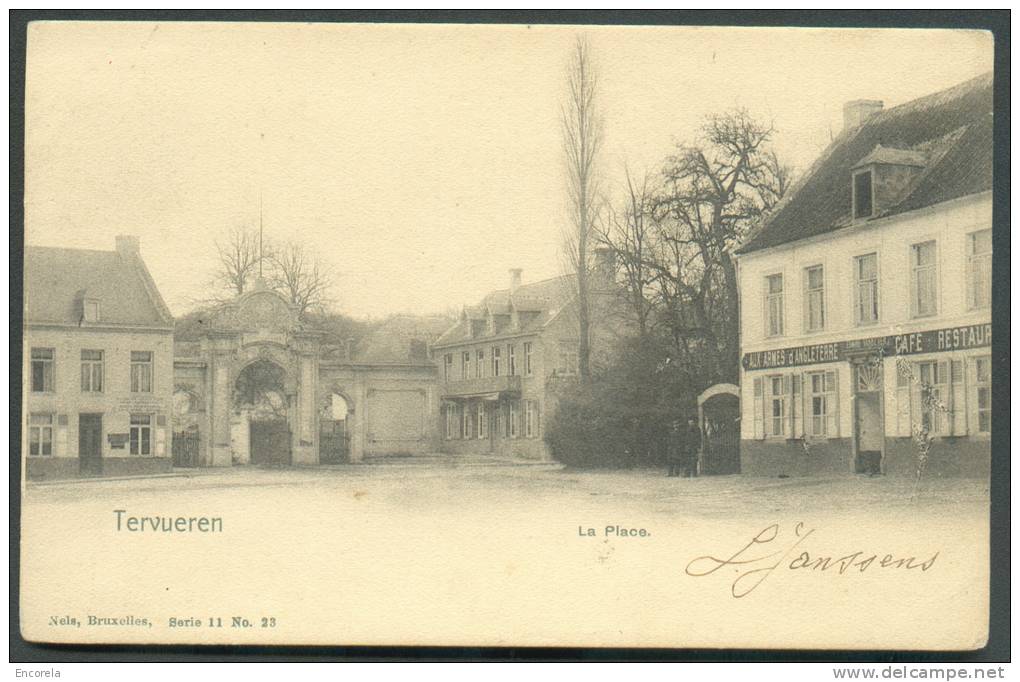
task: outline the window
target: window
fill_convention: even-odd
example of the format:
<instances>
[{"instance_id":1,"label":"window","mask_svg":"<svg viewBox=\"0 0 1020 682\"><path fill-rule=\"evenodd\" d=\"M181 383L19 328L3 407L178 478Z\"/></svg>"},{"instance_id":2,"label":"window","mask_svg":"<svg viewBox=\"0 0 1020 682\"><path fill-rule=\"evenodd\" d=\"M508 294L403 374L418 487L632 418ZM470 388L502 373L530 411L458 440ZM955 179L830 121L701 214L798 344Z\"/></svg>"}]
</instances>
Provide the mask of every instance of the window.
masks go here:
<instances>
[{"instance_id":1,"label":"window","mask_svg":"<svg viewBox=\"0 0 1020 682\"><path fill-rule=\"evenodd\" d=\"M967 302L968 309L978 309L990 307L991 301L992 277L992 236L991 229L987 229L967 234L966 255Z\"/></svg>"},{"instance_id":2,"label":"window","mask_svg":"<svg viewBox=\"0 0 1020 682\"><path fill-rule=\"evenodd\" d=\"M475 374L476 378L482 378L484 375L484 356L485 358L484 350L479 349L476 353L476 359Z\"/></svg>"},{"instance_id":3,"label":"window","mask_svg":"<svg viewBox=\"0 0 1020 682\"><path fill-rule=\"evenodd\" d=\"M485 402L479 402L477 406L477 439L483 439L488 437L488 416Z\"/></svg>"},{"instance_id":4,"label":"window","mask_svg":"<svg viewBox=\"0 0 1020 682\"><path fill-rule=\"evenodd\" d=\"M492 352L492 376L497 377L501 376L501 349L498 347L493 347Z\"/></svg>"},{"instance_id":5,"label":"window","mask_svg":"<svg viewBox=\"0 0 1020 682\"><path fill-rule=\"evenodd\" d=\"M444 381L448 382L452 379L453 358L453 354L445 354L444 359Z\"/></svg>"},{"instance_id":6,"label":"window","mask_svg":"<svg viewBox=\"0 0 1020 682\"><path fill-rule=\"evenodd\" d=\"M504 430L504 425L505 421L504 414L504 403L498 403L495 407L494 411L495 413L495 435L498 437L502 437L505 435Z\"/></svg>"},{"instance_id":7,"label":"window","mask_svg":"<svg viewBox=\"0 0 1020 682\"><path fill-rule=\"evenodd\" d=\"M532 353L532 342L524 342L524 372L525 376L533 376Z\"/></svg>"},{"instance_id":8,"label":"window","mask_svg":"<svg viewBox=\"0 0 1020 682\"><path fill-rule=\"evenodd\" d=\"M471 354L468 350L462 353L461 364L461 379L466 380L470 378L470 370Z\"/></svg>"},{"instance_id":9,"label":"window","mask_svg":"<svg viewBox=\"0 0 1020 682\"><path fill-rule=\"evenodd\" d=\"M83 349L81 352L81 388L82 392L103 392L103 377L104 373L103 356L103 350L87 350Z\"/></svg>"},{"instance_id":10,"label":"window","mask_svg":"<svg viewBox=\"0 0 1020 682\"><path fill-rule=\"evenodd\" d=\"M538 434L538 430L537 419L538 415L536 402L531 400L526 400L524 403L524 415L525 419L524 428L524 435L528 438L535 438Z\"/></svg>"},{"instance_id":11,"label":"window","mask_svg":"<svg viewBox=\"0 0 1020 682\"><path fill-rule=\"evenodd\" d=\"M517 438L519 430L518 426L519 412L519 402L513 399L509 404L508 435L511 438Z\"/></svg>"},{"instance_id":12,"label":"window","mask_svg":"<svg viewBox=\"0 0 1020 682\"><path fill-rule=\"evenodd\" d=\"M983 434L991 432L991 368L990 356L973 357L972 364L974 416L973 420L974 432Z\"/></svg>"},{"instance_id":13,"label":"window","mask_svg":"<svg viewBox=\"0 0 1020 682\"><path fill-rule=\"evenodd\" d=\"M152 372L152 352L148 351L131 351L131 358L130 376L131 386L131 392L152 392L153 375Z\"/></svg>"},{"instance_id":14,"label":"window","mask_svg":"<svg viewBox=\"0 0 1020 682\"><path fill-rule=\"evenodd\" d=\"M54 388L54 350L50 348L31 348L31 388L32 392L53 392Z\"/></svg>"},{"instance_id":15,"label":"window","mask_svg":"<svg viewBox=\"0 0 1020 682\"><path fill-rule=\"evenodd\" d=\"M99 322L100 312L99 301L87 299L83 301L83 317L85 322L95 323Z\"/></svg>"},{"instance_id":16,"label":"window","mask_svg":"<svg viewBox=\"0 0 1020 682\"><path fill-rule=\"evenodd\" d=\"M931 433L943 433L948 425L948 419L944 412L947 407L946 381L947 367L945 361L929 361L915 364L918 384L915 388L915 399L916 411L919 415L919 425Z\"/></svg>"},{"instance_id":17,"label":"window","mask_svg":"<svg viewBox=\"0 0 1020 682\"><path fill-rule=\"evenodd\" d=\"M472 412L468 405L464 405L460 411L461 413L461 438L466 440L472 438Z\"/></svg>"},{"instance_id":18,"label":"window","mask_svg":"<svg viewBox=\"0 0 1020 682\"><path fill-rule=\"evenodd\" d=\"M31 413L29 419L29 455L36 456L49 456L53 454L53 414Z\"/></svg>"},{"instance_id":19,"label":"window","mask_svg":"<svg viewBox=\"0 0 1020 682\"><path fill-rule=\"evenodd\" d=\"M807 396L809 401L808 412L809 419L808 432L809 436L824 437L832 437L837 434L836 423L836 379L834 371L807 373Z\"/></svg>"},{"instance_id":20,"label":"window","mask_svg":"<svg viewBox=\"0 0 1020 682\"><path fill-rule=\"evenodd\" d=\"M822 265L805 268L805 291L804 295L805 307L805 330L809 332L822 331L825 326L824 274Z\"/></svg>"},{"instance_id":21,"label":"window","mask_svg":"<svg viewBox=\"0 0 1020 682\"><path fill-rule=\"evenodd\" d=\"M857 325L868 325L877 323L879 319L878 270L877 253L871 253L854 257L854 291L855 321Z\"/></svg>"},{"instance_id":22,"label":"window","mask_svg":"<svg viewBox=\"0 0 1020 682\"><path fill-rule=\"evenodd\" d=\"M507 370L508 376L517 376L516 366L515 345L509 344L507 348L508 349L507 360Z\"/></svg>"},{"instance_id":23,"label":"window","mask_svg":"<svg viewBox=\"0 0 1020 682\"><path fill-rule=\"evenodd\" d=\"M855 174L853 180L853 198L854 218L870 218L873 214L873 201L872 172L869 170L860 172Z\"/></svg>"},{"instance_id":24,"label":"window","mask_svg":"<svg viewBox=\"0 0 1020 682\"><path fill-rule=\"evenodd\" d=\"M447 440L452 440L456 437L458 421L456 411L456 405L452 404L447 404L445 407L446 424L445 425L445 436Z\"/></svg>"},{"instance_id":25,"label":"window","mask_svg":"<svg viewBox=\"0 0 1020 682\"><path fill-rule=\"evenodd\" d=\"M936 253L936 245L935 240L911 245L911 313L913 317L921 317L935 315L937 311L936 298L937 294Z\"/></svg>"},{"instance_id":26,"label":"window","mask_svg":"<svg viewBox=\"0 0 1020 682\"><path fill-rule=\"evenodd\" d=\"M557 373L563 375L573 375L577 374L578 368L578 353L576 344L571 342L561 342L559 348L559 356Z\"/></svg>"},{"instance_id":27,"label":"window","mask_svg":"<svg viewBox=\"0 0 1020 682\"><path fill-rule=\"evenodd\" d=\"M151 455L151 423L152 419L151 415L145 414L130 414L129 442L131 455Z\"/></svg>"},{"instance_id":28,"label":"window","mask_svg":"<svg viewBox=\"0 0 1020 682\"><path fill-rule=\"evenodd\" d=\"M786 403L786 396L789 391L789 376L776 375L767 377L768 396L765 419L765 433L769 436L780 436L785 435L786 431L785 427L787 414Z\"/></svg>"},{"instance_id":29,"label":"window","mask_svg":"<svg viewBox=\"0 0 1020 682\"><path fill-rule=\"evenodd\" d=\"M765 303L766 323L766 336L781 336L784 332L783 274L775 274L766 277L766 299Z\"/></svg>"}]
</instances>

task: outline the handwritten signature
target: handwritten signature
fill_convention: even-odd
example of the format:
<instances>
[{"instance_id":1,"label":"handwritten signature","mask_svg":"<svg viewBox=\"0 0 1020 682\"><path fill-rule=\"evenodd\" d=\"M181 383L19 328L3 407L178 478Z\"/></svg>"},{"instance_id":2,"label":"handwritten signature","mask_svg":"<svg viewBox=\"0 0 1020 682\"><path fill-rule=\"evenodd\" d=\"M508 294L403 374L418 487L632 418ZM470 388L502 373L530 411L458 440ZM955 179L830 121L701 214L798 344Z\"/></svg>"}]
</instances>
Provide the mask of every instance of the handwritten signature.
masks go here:
<instances>
[{"instance_id":1,"label":"handwritten signature","mask_svg":"<svg viewBox=\"0 0 1020 682\"><path fill-rule=\"evenodd\" d=\"M685 569L688 576L699 577L708 576L726 567L733 567L738 573L731 586L731 595L736 598L745 597L757 588L780 567L793 571L807 570L825 572L832 570L834 575L842 575L855 568L862 574L873 566L877 568L901 568L906 570L919 569L924 572L932 568L939 554L937 550L928 560L920 561L915 557L897 558L890 554L882 556L862 550L858 550L839 557L827 556L815 556L800 547L816 530L807 528L802 521L793 528L793 536L780 540L780 524L768 525L742 547L727 558L708 555L698 557L690 561Z\"/></svg>"}]
</instances>

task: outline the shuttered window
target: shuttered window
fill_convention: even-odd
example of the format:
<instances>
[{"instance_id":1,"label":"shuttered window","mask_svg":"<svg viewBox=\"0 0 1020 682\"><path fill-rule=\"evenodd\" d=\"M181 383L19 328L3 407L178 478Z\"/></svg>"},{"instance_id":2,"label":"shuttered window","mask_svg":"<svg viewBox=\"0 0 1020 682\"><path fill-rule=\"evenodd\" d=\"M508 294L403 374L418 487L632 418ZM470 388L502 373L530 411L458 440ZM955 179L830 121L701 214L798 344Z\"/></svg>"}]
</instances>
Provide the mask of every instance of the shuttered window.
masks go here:
<instances>
[{"instance_id":1,"label":"shuttered window","mask_svg":"<svg viewBox=\"0 0 1020 682\"><path fill-rule=\"evenodd\" d=\"M753 381L753 401L754 411L753 420L754 428L753 435L755 439L760 439L764 438L764 432L763 417L764 413L763 398L763 377L756 377Z\"/></svg>"}]
</instances>

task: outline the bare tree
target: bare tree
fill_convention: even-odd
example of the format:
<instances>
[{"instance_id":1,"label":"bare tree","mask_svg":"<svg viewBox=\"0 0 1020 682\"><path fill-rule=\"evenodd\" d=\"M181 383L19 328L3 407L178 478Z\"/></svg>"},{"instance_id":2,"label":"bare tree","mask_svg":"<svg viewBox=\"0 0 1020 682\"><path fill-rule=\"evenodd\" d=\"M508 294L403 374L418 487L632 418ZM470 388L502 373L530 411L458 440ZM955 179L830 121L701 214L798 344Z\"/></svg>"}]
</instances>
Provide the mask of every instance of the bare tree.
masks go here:
<instances>
[{"instance_id":1,"label":"bare tree","mask_svg":"<svg viewBox=\"0 0 1020 682\"><path fill-rule=\"evenodd\" d=\"M270 286L284 295L298 308L300 314L324 311L333 301L331 295L336 275L330 266L307 251L302 244L295 242L288 242L281 245L276 245L265 254L266 262L268 266L267 279Z\"/></svg>"},{"instance_id":2,"label":"bare tree","mask_svg":"<svg viewBox=\"0 0 1020 682\"><path fill-rule=\"evenodd\" d=\"M598 78L592 63L590 47L586 39L580 36L576 41L567 76L568 92L561 113L563 143L566 160L572 226L565 239L567 253L577 277L577 289L579 336L578 360L580 377L585 381L590 380L591 374L589 255L592 239L592 230L598 214L598 182L596 165L602 143L602 125L597 106Z\"/></svg>"},{"instance_id":3,"label":"bare tree","mask_svg":"<svg viewBox=\"0 0 1020 682\"><path fill-rule=\"evenodd\" d=\"M620 209L607 205L601 220L597 223L595 237L600 245L611 250L624 282L626 291L627 307L641 337L646 337L649 331L654 302L652 289L654 269L650 262L655 256L654 232L652 208L655 197L651 179L646 171L639 185L635 183L629 171L625 167L626 196Z\"/></svg>"},{"instance_id":4,"label":"bare tree","mask_svg":"<svg viewBox=\"0 0 1020 682\"><path fill-rule=\"evenodd\" d=\"M247 285L257 272L260 255L260 243L258 231L249 227L239 226L231 229L224 238L215 242L219 264L214 279L216 286L229 292L233 296L239 296L244 293Z\"/></svg>"},{"instance_id":5,"label":"bare tree","mask_svg":"<svg viewBox=\"0 0 1020 682\"><path fill-rule=\"evenodd\" d=\"M734 380L737 371L739 326L736 269L731 254L753 224L763 219L781 199L790 186L791 170L780 163L769 143L774 132L773 126L756 121L744 110L740 109L709 117L704 125L702 138L693 144L679 146L676 154L668 158L663 171L663 190L653 207L661 251L655 265L660 292L678 349L700 353L707 352L717 359L714 379Z\"/></svg>"}]
</instances>

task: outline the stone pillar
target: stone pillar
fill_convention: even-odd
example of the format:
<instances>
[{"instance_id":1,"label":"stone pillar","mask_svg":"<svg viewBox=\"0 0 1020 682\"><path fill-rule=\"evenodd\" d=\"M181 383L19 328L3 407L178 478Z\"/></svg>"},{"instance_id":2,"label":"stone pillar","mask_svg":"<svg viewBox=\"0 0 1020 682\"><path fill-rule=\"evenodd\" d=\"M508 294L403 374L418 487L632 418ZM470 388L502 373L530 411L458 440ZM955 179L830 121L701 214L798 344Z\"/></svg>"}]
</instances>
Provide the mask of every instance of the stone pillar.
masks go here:
<instances>
[{"instance_id":1,"label":"stone pillar","mask_svg":"<svg viewBox=\"0 0 1020 682\"><path fill-rule=\"evenodd\" d=\"M318 455L316 446L317 432L317 412L315 408L315 398L317 386L317 369L314 355L301 355L298 359L298 383L296 399L296 406L297 418L293 458L294 464L318 464Z\"/></svg>"},{"instance_id":2,"label":"stone pillar","mask_svg":"<svg viewBox=\"0 0 1020 682\"><path fill-rule=\"evenodd\" d=\"M232 465L231 450L230 417L231 405L230 369L228 358L221 354L214 354L211 359L212 389L209 404L211 418L210 441L210 453L211 457L210 466L228 466Z\"/></svg>"},{"instance_id":3,"label":"stone pillar","mask_svg":"<svg viewBox=\"0 0 1020 682\"><path fill-rule=\"evenodd\" d=\"M353 395L355 402L353 416L349 415L348 419L351 420L351 430L349 459L352 463L361 462L364 457L364 443L366 423L365 418L367 413L366 396L363 383L363 377L356 375L353 379Z\"/></svg>"}]
</instances>

